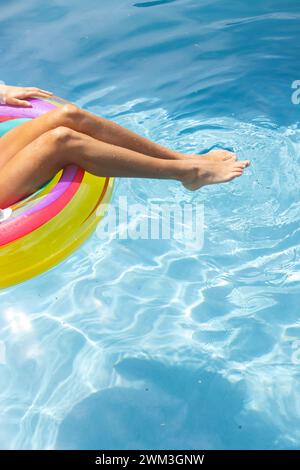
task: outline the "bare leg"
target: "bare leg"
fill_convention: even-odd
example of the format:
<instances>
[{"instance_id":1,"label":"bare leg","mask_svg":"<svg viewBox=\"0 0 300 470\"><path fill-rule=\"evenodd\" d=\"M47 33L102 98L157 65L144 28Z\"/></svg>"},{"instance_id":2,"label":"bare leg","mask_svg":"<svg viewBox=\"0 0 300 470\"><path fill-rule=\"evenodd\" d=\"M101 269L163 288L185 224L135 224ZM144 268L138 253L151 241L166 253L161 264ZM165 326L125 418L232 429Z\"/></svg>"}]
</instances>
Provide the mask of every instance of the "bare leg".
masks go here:
<instances>
[{"instance_id":1,"label":"bare leg","mask_svg":"<svg viewBox=\"0 0 300 470\"><path fill-rule=\"evenodd\" d=\"M61 126L67 127L76 131L90 136L97 140L128 149L157 158L178 160L185 159L187 155L172 150L155 143L113 122L88 112L79 108L72 104L66 104L51 111L33 120L27 122L10 131L0 139L0 168L19 151L31 142L46 132ZM223 159L232 158L232 153L220 150L211 152L204 157Z\"/></svg>"},{"instance_id":2,"label":"bare leg","mask_svg":"<svg viewBox=\"0 0 300 470\"><path fill-rule=\"evenodd\" d=\"M31 142L46 132L61 126L67 127L81 133L86 134L98 140L142 153L154 157L170 159L182 159L183 155L153 142L113 122L78 108L72 104L66 104L55 109L35 119L29 121L8 132L0 140L0 167L19 151Z\"/></svg>"},{"instance_id":3,"label":"bare leg","mask_svg":"<svg viewBox=\"0 0 300 470\"><path fill-rule=\"evenodd\" d=\"M62 168L70 164L76 164L92 174L99 176L134 177L166 179L173 179L181 181L188 188L194 190L204 185L230 181L243 173L243 169L248 165L248 161L236 162L234 158L217 161L213 161L198 159L172 160L155 158L132 150L106 143L95 139L89 136L64 127L59 127L45 133L30 143L7 162L0 172L0 207L7 207L17 200L31 193L37 189Z\"/></svg>"}]
</instances>

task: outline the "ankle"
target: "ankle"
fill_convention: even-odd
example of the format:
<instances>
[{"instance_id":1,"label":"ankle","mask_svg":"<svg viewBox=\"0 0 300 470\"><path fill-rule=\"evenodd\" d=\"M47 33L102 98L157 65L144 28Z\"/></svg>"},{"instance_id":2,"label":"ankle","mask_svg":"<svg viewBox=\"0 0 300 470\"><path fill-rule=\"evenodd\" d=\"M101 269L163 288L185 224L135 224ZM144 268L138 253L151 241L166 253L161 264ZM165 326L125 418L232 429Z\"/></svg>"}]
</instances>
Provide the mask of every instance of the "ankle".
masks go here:
<instances>
[{"instance_id":1,"label":"ankle","mask_svg":"<svg viewBox=\"0 0 300 470\"><path fill-rule=\"evenodd\" d=\"M184 159L180 159L180 160L173 161L172 169L173 173L172 177L171 178L181 182L182 183L188 180L191 180L196 178L198 174L199 170L198 165L194 162L192 160L188 161Z\"/></svg>"}]
</instances>

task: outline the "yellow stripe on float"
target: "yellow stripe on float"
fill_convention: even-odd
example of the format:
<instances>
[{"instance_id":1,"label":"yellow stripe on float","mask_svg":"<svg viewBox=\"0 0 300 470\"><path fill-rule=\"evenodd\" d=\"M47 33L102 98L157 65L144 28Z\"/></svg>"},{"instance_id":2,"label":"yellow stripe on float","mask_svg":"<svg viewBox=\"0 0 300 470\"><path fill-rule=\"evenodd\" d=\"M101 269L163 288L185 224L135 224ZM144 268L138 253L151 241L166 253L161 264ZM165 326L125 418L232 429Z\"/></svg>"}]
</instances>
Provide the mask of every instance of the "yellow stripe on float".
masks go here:
<instances>
[{"instance_id":1,"label":"yellow stripe on float","mask_svg":"<svg viewBox=\"0 0 300 470\"><path fill-rule=\"evenodd\" d=\"M76 194L67 206L55 217L38 229L22 238L0 248L0 288L2 288L21 282L45 271L54 266L73 252L76 248L80 246L84 241L96 227L102 217L101 215L95 213L90 219L86 220L87 215L92 211L99 198L105 184L106 178L100 178L85 172L83 180ZM110 179L109 184L101 204L106 204L109 202L113 188L113 180Z\"/></svg>"}]
</instances>

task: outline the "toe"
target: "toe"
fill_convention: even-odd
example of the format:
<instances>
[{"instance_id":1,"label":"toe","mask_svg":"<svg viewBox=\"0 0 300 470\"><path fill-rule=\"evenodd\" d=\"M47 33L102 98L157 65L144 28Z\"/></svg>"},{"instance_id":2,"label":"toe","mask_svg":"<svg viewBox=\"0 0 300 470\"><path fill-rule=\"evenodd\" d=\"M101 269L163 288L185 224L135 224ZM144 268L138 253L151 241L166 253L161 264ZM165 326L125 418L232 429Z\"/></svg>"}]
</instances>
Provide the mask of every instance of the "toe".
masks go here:
<instances>
[{"instance_id":1,"label":"toe","mask_svg":"<svg viewBox=\"0 0 300 470\"><path fill-rule=\"evenodd\" d=\"M234 166L234 169L244 169L248 167L250 165L250 161L246 160L244 161L237 161Z\"/></svg>"},{"instance_id":2,"label":"toe","mask_svg":"<svg viewBox=\"0 0 300 470\"><path fill-rule=\"evenodd\" d=\"M238 177L242 175L243 173L243 171L241 170L235 170L232 172L233 176L234 177Z\"/></svg>"},{"instance_id":3,"label":"toe","mask_svg":"<svg viewBox=\"0 0 300 470\"><path fill-rule=\"evenodd\" d=\"M234 169L237 170L242 170L246 168L245 163L243 162L236 162L234 166Z\"/></svg>"}]
</instances>

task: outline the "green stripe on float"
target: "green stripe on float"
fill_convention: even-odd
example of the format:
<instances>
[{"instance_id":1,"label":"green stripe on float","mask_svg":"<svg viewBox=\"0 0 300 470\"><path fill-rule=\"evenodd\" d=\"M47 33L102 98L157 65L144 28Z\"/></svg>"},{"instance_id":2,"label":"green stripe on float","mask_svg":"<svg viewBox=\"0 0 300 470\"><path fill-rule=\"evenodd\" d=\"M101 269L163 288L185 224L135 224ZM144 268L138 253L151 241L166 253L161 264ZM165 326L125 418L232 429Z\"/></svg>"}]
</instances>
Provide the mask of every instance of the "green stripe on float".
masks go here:
<instances>
[{"instance_id":1,"label":"green stripe on float","mask_svg":"<svg viewBox=\"0 0 300 470\"><path fill-rule=\"evenodd\" d=\"M11 120L0 122L0 137L2 136L9 131L21 124L30 120L32 119L28 118L22 118L16 119L12 118Z\"/></svg>"}]
</instances>

